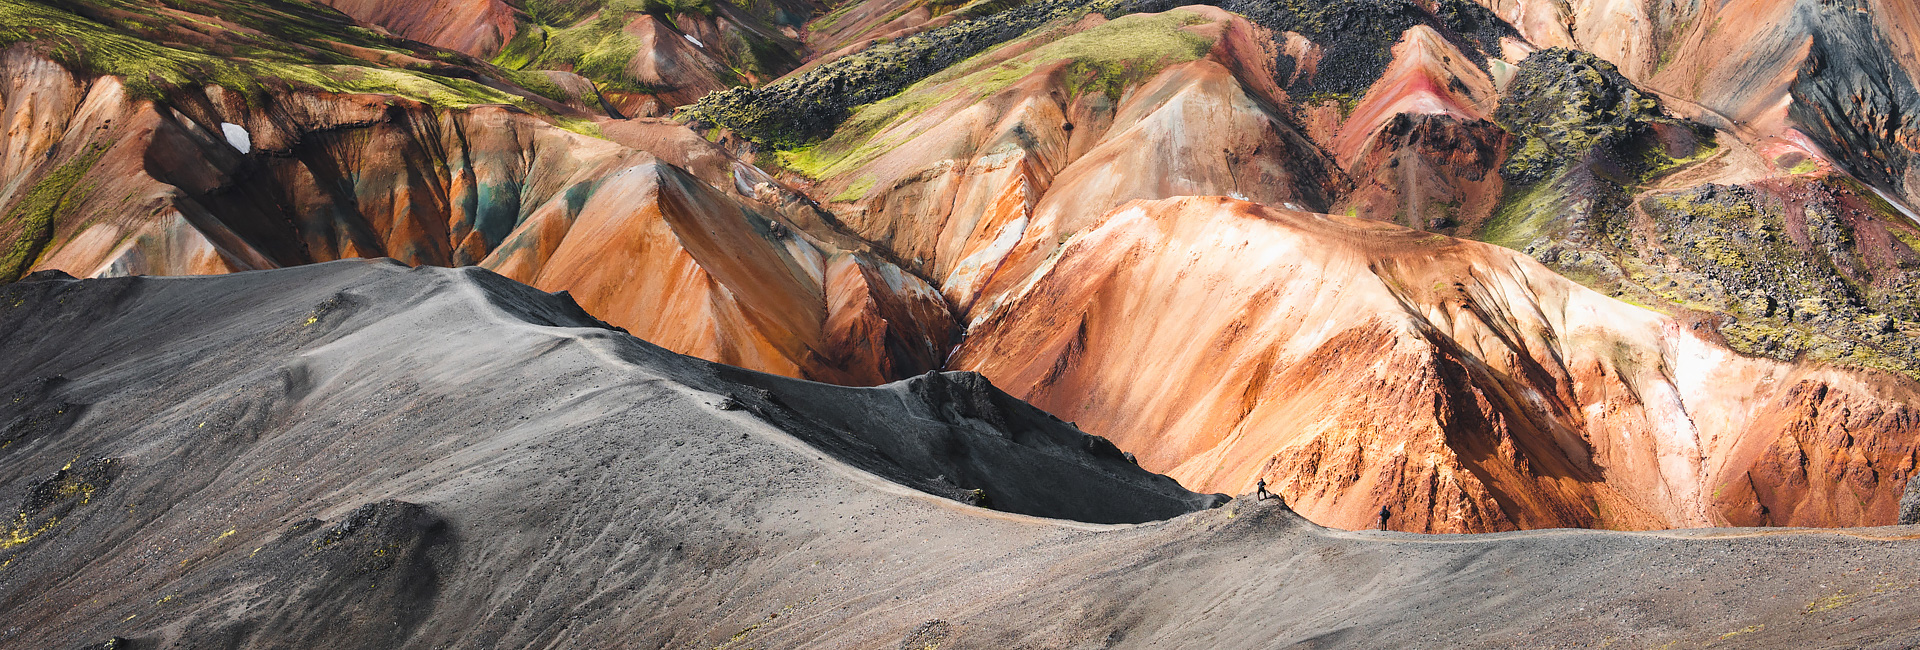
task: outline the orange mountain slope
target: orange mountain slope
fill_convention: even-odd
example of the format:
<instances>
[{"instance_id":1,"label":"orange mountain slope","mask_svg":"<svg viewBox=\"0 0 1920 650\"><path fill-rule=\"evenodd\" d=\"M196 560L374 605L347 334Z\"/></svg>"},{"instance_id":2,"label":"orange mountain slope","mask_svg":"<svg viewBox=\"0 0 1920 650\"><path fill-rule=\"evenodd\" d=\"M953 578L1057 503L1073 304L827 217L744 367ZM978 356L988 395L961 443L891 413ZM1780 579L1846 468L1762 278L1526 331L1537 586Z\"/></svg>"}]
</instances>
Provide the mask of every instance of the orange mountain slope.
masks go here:
<instances>
[{"instance_id":1,"label":"orange mountain slope","mask_svg":"<svg viewBox=\"0 0 1920 650\"><path fill-rule=\"evenodd\" d=\"M403 99L370 95L292 94L261 106L214 87L170 108L130 97L112 77L81 82L57 64L16 49L5 59L16 89L7 95L5 112L35 120L17 120L8 155L29 183L14 190L25 194L67 183L32 269L61 269L80 276L219 273L356 257L390 256L412 264L485 266L550 291L569 290L600 317L673 349L760 370L850 384L875 384L938 367L954 330L945 304L926 283L883 260L801 235L780 221L798 206L765 181L747 185L732 166L706 160L724 154L628 128L623 134L718 177L703 181L642 151L556 128L529 115L498 107L442 109Z\"/></svg>"},{"instance_id":2,"label":"orange mountain slope","mask_svg":"<svg viewBox=\"0 0 1920 650\"><path fill-rule=\"evenodd\" d=\"M1723 525L1821 525L1890 519L1917 448L1914 386L1801 365L1743 358L1715 343L1692 324L1600 296L1507 249L1366 221L1271 208L1224 198L1186 198L1128 204L1072 239L993 314L971 327L953 366L981 372L999 385L1136 453L1145 467L1171 475L1195 490L1245 493L1263 476L1304 515L1338 527L1368 527L1384 506L1395 530L1458 532L1550 527L1660 528Z\"/></svg>"},{"instance_id":3,"label":"orange mountain slope","mask_svg":"<svg viewBox=\"0 0 1920 650\"><path fill-rule=\"evenodd\" d=\"M1702 297L1750 291L1753 280L1698 280L1738 272L1682 249L1692 243L1678 221L1699 202L1672 197L1704 183L1740 183L1765 197L1827 191L1814 211L1855 209L1844 179L1796 178L1760 158L1768 143L1675 121L1629 125L1615 150L1567 154L1578 173L1544 183L1507 180L1508 156L1532 126L1494 123L1509 84L1552 71L1524 62L1536 47L1517 37L1504 37L1498 52L1474 50L1457 34L1423 23L1401 33L1380 73L1348 103L1295 95L1301 78L1338 74L1320 67L1323 45L1209 7L1061 21L919 81L898 96L857 108L831 137L782 156L845 225L927 272L967 322L949 367L982 372L1012 392L1114 440L1152 468L1200 490L1244 492L1265 476L1314 520L1345 527L1374 526L1380 509L1401 530L1462 532L1562 526L1644 528L1737 525L1845 525L1890 520L1915 458L1914 383L1907 378L1828 365L1890 367L1818 351L1799 361L1776 351L1822 345L1822 333L1767 354L1755 332L1806 321L1743 312ZM1900 238L1917 231L1888 206L1850 219L1864 239L1832 249L1839 276L1904 287L1892 261L1913 255ZM1628 305L1514 252L1417 231L1505 238L1568 269L1604 260L1614 274L1582 278L1608 293L1653 303L1658 310ZM1797 242L1821 226L1760 208ZM1277 76L1265 43L1288 46L1297 67ZM1781 280L1771 305L1826 279ZM1413 232L1299 211L1333 211L1413 227ZM1618 154L1661 160L1651 171L1610 161ZM1741 253L1756 265L1805 253ZM1611 186L1622 174L1648 174L1632 187Z\"/></svg>"}]
</instances>

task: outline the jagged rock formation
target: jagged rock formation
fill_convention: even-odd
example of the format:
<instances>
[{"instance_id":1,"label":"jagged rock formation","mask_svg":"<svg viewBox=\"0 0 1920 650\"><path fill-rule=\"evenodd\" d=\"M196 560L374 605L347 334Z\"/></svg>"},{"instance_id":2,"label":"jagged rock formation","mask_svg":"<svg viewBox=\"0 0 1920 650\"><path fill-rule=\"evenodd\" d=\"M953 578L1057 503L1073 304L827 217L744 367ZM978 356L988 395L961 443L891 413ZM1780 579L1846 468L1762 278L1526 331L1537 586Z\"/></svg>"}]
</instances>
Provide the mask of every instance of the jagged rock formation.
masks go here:
<instances>
[{"instance_id":1,"label":"jagged rock formation","mask_svg":"<svg viewBox=\"0 0 1920 650\"><path fill-rule=\"evenodd\" d=\"M0 636L9 647L78 647L110 640L140 648L301 645L341 648L524 647L892 647L898 644L1262 648L1278 643L1361 647L1495 645L1575 638L1635 646L1736 641L1748 647L1911 645L1920 572L1908 529L1661 534L1555 531L1453 539L1328 531L1269 501L1240 500L1221 507L1135 467L1103 445L961 373L868 389L838 388L763 376L679 356L607 329L572 304L483 271L348 262L206 278L61 279L50 273L0 288L0 431L0 491L11 516L0 546ZM971 507L891 480L982 489L993 507L1015 509L1023 494L1068 508L1130 508L1129 522L1197 512L1138 525L1095 525ZM902 430L862 426L870 420L912 423Z\"/></svg>"},{"instance_id":2,"label":"jagged rock formation","mask_svg":"<svg viewBox=\"0 0 1920 650\"><path fill-rule=\"evenodd\" d=\"M1503 169L1516 191L1496 219L1477 235L1524 251L1607 292L1643 302L1708 313L1728 342L1742 352L1785 360L1801 357L1916 376L1913 307L1907 287L1920 231L1902 211L1866 187L1797 152L1775 153L1802 169L1799 173L1768 175L1753 148L1732 132L1708 141L1704 128L1681 126L1658 112L1659 103L1635 90L1606 63L1564 50L1545 50L1525 60L1501 107L1503 125L1527 138Z\"/></svg>"},{"instance_id":3,"label":"jagged rock formation","mask_svg":"<svg viewBox=\"0 0 1920 650\"><path fill-rule=\"evenodd\" d=\"M1914 225L1855 191L1815 181L1782 179L1746 186L1709 185L1646 197L1636 207L1647 215L1657 238L1653 244L1669 256L1656 278L1667 279L1669 298L1700 310L1729 315L1718 329L1738 350L1785 360L1802 355L1858 367L1868 367L1911 376L1920 371L1920 316L1912 299L1920 256L1913 249Z\"/></svg>"},{"instance_id":4,"label":"jagged rock formation","mask_svg":"<svg viewBox=\"0 0 1920 650\"><path fill-rule=\"evenodd\" d=\"M1335 212L1451 234L1476 231L1492 213L1505 185L1501 174L1496 173L1509 146L1510 135L1489 119L1499 96L1494 80L1473 59L1433 29L1423 26L1406 30L1404 39L1392 49L1395 58L1326 143L1356 181L1355 190L1344 197Z\"/></svg>"}]
</instances>

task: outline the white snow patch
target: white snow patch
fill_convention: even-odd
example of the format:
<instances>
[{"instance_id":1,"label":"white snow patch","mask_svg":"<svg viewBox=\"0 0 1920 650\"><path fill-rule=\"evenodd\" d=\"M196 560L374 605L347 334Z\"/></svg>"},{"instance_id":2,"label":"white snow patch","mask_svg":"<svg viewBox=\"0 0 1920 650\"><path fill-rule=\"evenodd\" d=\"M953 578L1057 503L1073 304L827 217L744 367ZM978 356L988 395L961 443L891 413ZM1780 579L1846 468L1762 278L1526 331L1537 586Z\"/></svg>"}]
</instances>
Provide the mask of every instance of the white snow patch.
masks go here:
<instances>
[{"instance_id":1,"label":"white snow patch","mask_svg":"<svg viewBox=\"0 0 1920 650\"><path fill-rule=\"evenodd\" d=\"M757 168L736 161L731 164L732 175L736 191L746 197L753 198L757 195L756 191L759 185L776 183L773 178Z\"/></svg>"},{"instance_id":2,"label":"white snow patch","mask_svg":"<svg viewBox=\"0 0 1920 650\"><path fill-rule=\"evenodd\" d=\"M243 154L251 152L251 140L249 132L242 126L226 122L221 122L221 130L229 144Z\"/></svg>"},{"instance_id":3,"label":"white snow patch","mask_svg":"<svg viewBox=\"0 0 1920 650\"><path fill-rule=\"evenodd\" d=\"M697 39L690 35L682 35L685 39L697 47L701 47L704 48L704 44Z\"/></svg>"},{"instance_id":4,"label":"white snow patch","mask_svg":"<svg viewBox=\"0 0 1920 650\"><path fill-rule=\"evenodd\" d=\"M1920 223L1920 214L1917 214L1905 205L1901 200L1878 188L1869 185L1873 192L1888 203L1905 216L1916 223Z\"/></svg>"}]
</instances>

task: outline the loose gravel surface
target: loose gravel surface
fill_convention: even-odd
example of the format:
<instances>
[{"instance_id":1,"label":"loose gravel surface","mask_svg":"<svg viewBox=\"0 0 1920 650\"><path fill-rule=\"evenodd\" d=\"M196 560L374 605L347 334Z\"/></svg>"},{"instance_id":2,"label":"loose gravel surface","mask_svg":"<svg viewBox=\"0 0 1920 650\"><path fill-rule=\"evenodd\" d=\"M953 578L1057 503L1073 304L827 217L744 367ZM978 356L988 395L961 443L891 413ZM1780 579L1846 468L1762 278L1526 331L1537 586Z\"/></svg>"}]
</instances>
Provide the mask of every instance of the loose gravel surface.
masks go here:
<instances>
[{"instance_id":1,"label":"loose gravel surface","mask_svg":"<svg viewBox=\"0 0 1920 650\"><path fill-rule=\"evenodd\" d=\"M1920 528L1618 532L1556 530L1460 537L1321 529L1277 503L1194 494L1128 463L1117 451L963 373L937 374L870 389L837 388L762 375L682 357L601 326L569 302L473 269L408 269L390 263L351 261L208 278L34 279L0 288L0 508L13 508L0 534L0 648L68 648L126 638L137 648L702 648L1913 647L1920 637Z\"/></svg>"}]
</instances>

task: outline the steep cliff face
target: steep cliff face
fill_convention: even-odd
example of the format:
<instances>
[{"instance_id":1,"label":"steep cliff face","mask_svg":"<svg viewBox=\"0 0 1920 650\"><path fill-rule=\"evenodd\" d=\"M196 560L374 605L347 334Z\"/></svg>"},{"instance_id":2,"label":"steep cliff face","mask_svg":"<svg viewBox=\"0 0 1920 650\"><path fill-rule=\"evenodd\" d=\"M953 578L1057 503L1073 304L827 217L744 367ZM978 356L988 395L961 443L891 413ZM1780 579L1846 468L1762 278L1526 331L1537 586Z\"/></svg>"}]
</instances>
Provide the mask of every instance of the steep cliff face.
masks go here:
<instances>
[{"instance_id":1,"label":"steep cliff face","mask_svg":"<svg viewBox=\"0 0 1920 650\"><path fill-rule=\"evenodd\" d=\"M1355 181L1355 190L1341 199L1346 214L1402 224L1412 228L1455 232L1472 232L1492 214L1504 184L1497 170L1508 149L1509 135L1489 119L1500 96L1492 77L1469 56L1428 26L1410 28L1394 48L1394 61L1357 104L1326 143Z\"/></svg>"},{"instance_id":2,"label":"steep cliff face","mask_svg":"<svg viewBox=\"0 0 1920 650\"><path fill-rule=\"evenodd\" d=\"M1710 330L1600 296L1509 250L1372 222L1281 210L1219 198L1187 198L1123 206L1071 241L993 315L975 324L952 362L1137 453L1144 465L1199 489L1243 493L1263 476L1303 514L1339 527L1371 527L1383 507L1396 530L1455 532L1570 526L1638 529L1756 523L1814 525L1891 520L1920 443L1913 438L1915 388L1909 383L1739 356L1711 340Z\"/></svg>"}]
</instances>

